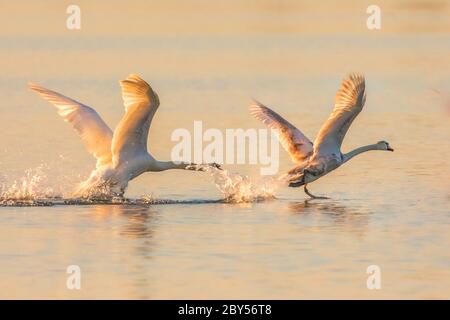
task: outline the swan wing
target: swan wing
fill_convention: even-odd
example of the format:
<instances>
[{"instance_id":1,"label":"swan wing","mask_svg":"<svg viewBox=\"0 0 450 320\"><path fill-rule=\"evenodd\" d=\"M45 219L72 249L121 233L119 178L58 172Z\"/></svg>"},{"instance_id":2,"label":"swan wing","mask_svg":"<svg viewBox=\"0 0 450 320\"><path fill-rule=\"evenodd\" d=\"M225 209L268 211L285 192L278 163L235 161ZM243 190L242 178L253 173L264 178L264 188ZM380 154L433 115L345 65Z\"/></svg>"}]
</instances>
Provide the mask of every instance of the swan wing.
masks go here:
<instances>
[{"instance_id":1,"label":"swan wing","mask_svg":"<svg viewBox=\"0 0 450 320\"><path fill-rule=\"evenodd\" d=\"M320 130L314 142L314 155L323 155L332 154L339 155L341 146L346 133L348 130L352 122L361 111L365 102L365 80L363 75L357 74L349 74L343 81L336 95L335 106L332 112Z\"/></svg>"},{"instance_id":2,"label":"swan wing","mask_svg":"<svg viewBox=\"0 0 450 320\"><path fill-rule=\"evenodd\" d=\"M67 122L71 123L73 127L82 139L87 149L97 160L97 167L112 162L111 147L111 143L113 134L111 130L94 109L54 91L45 88L30 82L28 87L46 100L53 104L57 109L58 114Z\"/></svg>"},{"instance_id":3,"label":"swan wing","mask_svg":"<svg viewBox=\"0 0 450 320\"><path fill-rule=\"evenodd\" d=\"M149 128L153 117L159 105L159 99L157 95L152 89L149 84L142 79L138 75L132 74L120 82L125 109L125 114L115 130L112 143L113 163L116 165L131 158L140 153L147 152L147 140Z\"/></svg>"},{"instance_id":4,"label":"swan wing","mask_svg":"<svg viewBox=\"0 0 450 320\"><path fill-rule=\"evenodd\" d=\"M249 109L251 114L256 118L266 124L269 128L277 130L279 138L281 144L291 157L292 161L296 163L301 162L307 158L313 150L313 143L298 129L278 114L269 108L258 102L254 101Z\"/></svg>"}]
</instances>

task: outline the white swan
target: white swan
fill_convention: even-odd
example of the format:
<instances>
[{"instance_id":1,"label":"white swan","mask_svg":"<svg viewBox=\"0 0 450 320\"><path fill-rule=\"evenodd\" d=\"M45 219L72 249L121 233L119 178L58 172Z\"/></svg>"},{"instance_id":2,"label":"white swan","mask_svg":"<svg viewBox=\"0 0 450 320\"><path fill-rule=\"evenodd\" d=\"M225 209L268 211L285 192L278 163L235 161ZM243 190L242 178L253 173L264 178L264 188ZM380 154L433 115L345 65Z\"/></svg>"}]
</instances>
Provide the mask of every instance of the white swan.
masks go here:
<instances>
[{"instance_id":1,"label":"white swan","mask_svg":"<svg viewBox=\"0 0 450 320\"><path fill-rule=\"evenodd\" d=\"M387 142L383 141L358 148L350 152L343 154L340 149L345 135L353 121L363 108L365 101L365 81L362 75L352 74L344 79L336 96L335 106L331 114L320 130L313 143L298 129L272 110L257 102L250 106L250 113L271 128L278 129L279 136L281 144L287 151L297 166L290 170L283 178L288 180L290 187L298 187L304 185L304 190L311 198L326 198L313 196L307 189L307 185L337 168L355 156L367 151L373 150L394 151Z\"/></svg>"},{"instance_id":2,"label":"white swan","mask_svg":"<svg viewBox=\"0 0 450 320\"><path fill-rule=\"evenodd\" d=\"M88 151L97 159L96 168L87 180L79 185L73 196L78 197L84 197L123 196L129 181L147 171L162 171L170 169L195 169L188 163L156 160L147 152L147 140L149 128L155 113L159 106L159 97L146 82L137 75L131 74L127 79L120 82L125 109L125 114L113 132L94 109L56 92L47 89L29 82L29 88L54 105L57 109L58 114L63 117L65 121L70 122L85 144Z\"/></svg>"}]
</instances>

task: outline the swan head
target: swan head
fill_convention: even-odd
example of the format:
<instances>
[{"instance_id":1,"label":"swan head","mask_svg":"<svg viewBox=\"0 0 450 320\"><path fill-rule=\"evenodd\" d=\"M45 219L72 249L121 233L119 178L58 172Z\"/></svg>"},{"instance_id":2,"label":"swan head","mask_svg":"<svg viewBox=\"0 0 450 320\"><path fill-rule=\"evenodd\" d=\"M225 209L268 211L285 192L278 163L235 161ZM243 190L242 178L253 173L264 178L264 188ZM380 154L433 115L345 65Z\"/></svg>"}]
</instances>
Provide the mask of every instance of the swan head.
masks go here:
<instances>
[{"instance_id":1,"label":"swan head","mask_svg":"<svg viewBox=\"0 0 450 320\"><path fill-rule=\"evenodd\" d=\"M391 147L390 147L389 143L385 141L380 141L377 143L379 150L382 150L389 151L393 152L395 150Z\"/></svg>"}]
</instances>

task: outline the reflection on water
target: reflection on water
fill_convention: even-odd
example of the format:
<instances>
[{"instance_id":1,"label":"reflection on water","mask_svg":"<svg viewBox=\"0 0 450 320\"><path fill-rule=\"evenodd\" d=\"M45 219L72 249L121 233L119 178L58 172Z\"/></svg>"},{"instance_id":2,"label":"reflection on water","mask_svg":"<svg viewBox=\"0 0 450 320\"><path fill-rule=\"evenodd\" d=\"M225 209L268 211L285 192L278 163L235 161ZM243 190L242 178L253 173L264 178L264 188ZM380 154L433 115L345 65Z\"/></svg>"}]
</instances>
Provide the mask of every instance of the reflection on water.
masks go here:
<instances>
[{"instance_id":1,"label":"reflection on water","mask_svg":"<svg viewBox=\"0 0 450 320\"><path fill-rule=\"evenodd\" d=\"M365 209L352 209L347 207L340 203L327 200L319 200L310 199L302 201L290 203L290 209L293 213L302 214L307 214L320 213L324 214L329 215L336 218L343 218L347 216L353 216L366 215L369 213L367 208Z\"/></svg>"},{"instance_id":2,"label":"reflection on water","mask_svg":"<svg viewBox=\"0 0 450 320\"><path fill-rule=\"evenodd\" d=\"M306 216L314 220L314 228L321 229L325 232L329 229L339 229L345 232L362 235L367 228L369 223L371 212L369 208L365 207L351 207L344 205L343 202L336 202L328 200L306 200L298 202L291 202L289 205L289 209L292 213L301 215L301 218Z\"/></svg>"},{"instance_id":3,"label":"reflection on water","mask_svg":"<svg viewBox=\"0 0 450 320\"><path fill-rule=\"evenodd\" d=\"M134 245L129 248L129 254L140 258L127 272L132 278L129 284L132 288L138 288L139 292L134 293L135 297L139 299L149 299L148 293L151 289L151 270L148 270L145 261L152 258L152 253L155 249L155 243L153 243L153 239L157 226L158 212L156 208L146 206L132 205L108 205L104 206L100 205L94 208L93 217L95 219L105 220L112 219L121 221L120 222L117 230L112 231L125 241L133 241Z\"/></svg>"},{"instance_id":4,"label":"reflection on water","mask_svg":"<svg viewBox=\"0 0 450 320\"><path fill-rule=\"evenodd\" d=\"M377 295L385 298L402 296L406 287L416 297L445 296L446 281L434 286L432 291L415 290L422 285L422 277L412 275L406 270L414 270L418 274L425 268L434 268L437 274L444 276L446 268L438 268L439 262L448 265L448 254L441 250L441 243L447 241L444 225L438 226L429 219L416 222L415 207L402 203L392 212L381 204L371 201L369 205L362 202L345 200L307 201L274 200L266 202L239 204L186 204L157 206L115 205L78 206L43 208L4 208L1 217L0 234L2 271L11 274L18 273L22 276L3 278L4 297L56 297L75 298L79 297L134 298L240 298L285 297L289 298L316 297L372 297L364 287L365 269L370 264L379 264L386 273L386 289ZM79 264L83 271L83 290L77 293L71 292L64 288L65 267L70 264ZM435 211L433 219L441 222L447 213ZM48 277L39 276L48 273Z\"/></svg>"},{"instance_id":5,"label":"reflection on water","mask_svg":"<svg viewBox=\"0 0 450 320\"><path fill-rule=\"evenodd\" d=\"M101 206L95 206L95 217L102 219L108 218L110 216L121 216L126 222L121 228L119 234L127 237L136 238L151 238L154 231L153 229L152 222L156 217L157 212L155 208L146 206L126 205L109 205Z\"/></svg>"}]
</instances>

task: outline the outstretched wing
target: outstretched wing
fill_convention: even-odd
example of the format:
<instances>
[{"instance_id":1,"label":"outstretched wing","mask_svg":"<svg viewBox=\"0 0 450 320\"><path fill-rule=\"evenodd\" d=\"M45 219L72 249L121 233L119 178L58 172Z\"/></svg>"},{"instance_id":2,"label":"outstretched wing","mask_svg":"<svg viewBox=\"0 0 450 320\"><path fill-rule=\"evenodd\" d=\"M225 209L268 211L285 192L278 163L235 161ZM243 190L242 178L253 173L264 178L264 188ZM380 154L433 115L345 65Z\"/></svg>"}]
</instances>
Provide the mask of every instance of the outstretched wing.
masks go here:
<instances>
[{"instance_id":1,"label":"outstretched wing","mask_svg":"<svg viewBox=\"0 0 450 320\"><path fill-rule=\"evenodd\" d=\"M282 145L289 154L293 162L302 162L313 150L313 144L303 133L294 126L271 109L256 101L255 100L249 109L251 114L256 118L266 124L269 128L278 130L279 139Z\"/></svg>"},{"instance_id":2,"label":"outstretched wing","mask_svg":"<svg viewBox=\"0 0 450 320\"><path fill-rule=\"evenodd\" d=\"M322 154L322 155L334 153L338 156L345 135L353 121L363 108L365 101L365 80L363 75L357 74L351 74L343 80L340 88L337 93L335 102L335 106L332 112L320 130L314 142L314 154Z\"/></svg>"},{"instance_id":3,"label":"outstretched wing","mask_svg":"<svg viewBox=\"0 0 450 320\"><path fill-rule=\"evenodd\" d=\"M159 105L159 99L157 95L147 83L137 75L132 74L126 79L119 82L122 88L122 95L126 112L115 130L112 143L113 162L116 165L139 153L147 152L147 140L149 128L153 117Z\"/></svg>"},{"instance_id":4,"label":"outstretched wing","mask_svg":"<svg viewBox=\"0 0 450 320\"><path fill-rule=\"evenodd\" d=\"M111 130L94 109L63 95L30 82L28 85L29 88L54 105L57 109L58 114L67 122L70 122L83 141L87 149L97 160L97 167L112 161L111 148L111 143L113 134Z\"/></svg>"}]
</instances>

